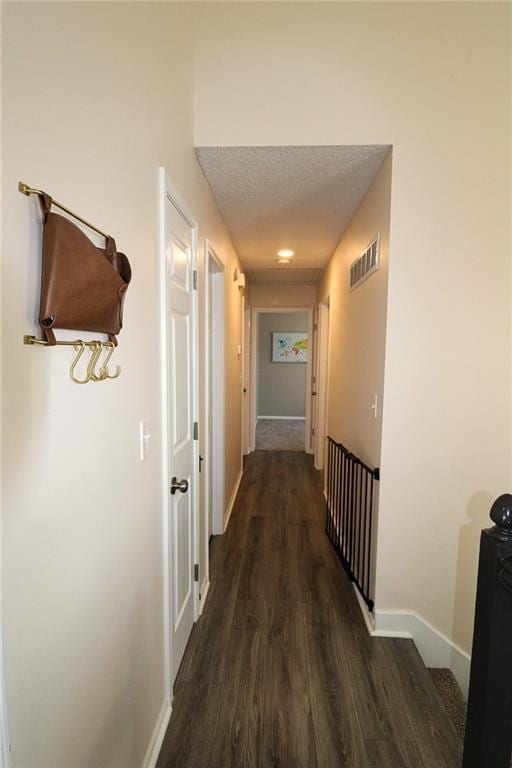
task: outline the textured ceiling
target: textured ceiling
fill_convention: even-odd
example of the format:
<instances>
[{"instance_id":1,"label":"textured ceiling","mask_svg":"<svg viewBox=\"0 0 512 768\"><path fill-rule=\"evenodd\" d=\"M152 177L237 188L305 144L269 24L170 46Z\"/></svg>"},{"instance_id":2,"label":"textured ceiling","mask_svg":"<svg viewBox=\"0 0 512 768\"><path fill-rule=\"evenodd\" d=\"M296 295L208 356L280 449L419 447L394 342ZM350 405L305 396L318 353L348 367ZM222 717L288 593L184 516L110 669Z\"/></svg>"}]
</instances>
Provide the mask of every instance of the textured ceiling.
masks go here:
<instances>
[{"instance_id":1,"label":"textured ceiling","mask_svg":"<svg viewBox=\"0 0 512 768\"><path fill-rule=\"evenodd\" d=\"M201 147L196 150L200 165L211 187L238 254L245 268L276 268L276 251L287 247L295 251L293 267L324 267L334 250L387 153L390 145L344 145L340 146L277 147Z\"/></svg>"}]
</instances>

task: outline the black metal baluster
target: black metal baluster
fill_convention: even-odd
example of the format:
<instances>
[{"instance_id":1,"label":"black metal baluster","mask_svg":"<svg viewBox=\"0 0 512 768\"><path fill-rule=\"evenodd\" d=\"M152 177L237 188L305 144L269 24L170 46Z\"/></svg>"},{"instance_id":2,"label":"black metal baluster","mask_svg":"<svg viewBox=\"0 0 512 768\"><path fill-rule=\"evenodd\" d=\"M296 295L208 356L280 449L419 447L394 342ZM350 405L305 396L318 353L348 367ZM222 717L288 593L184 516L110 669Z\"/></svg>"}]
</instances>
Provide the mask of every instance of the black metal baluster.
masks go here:
<instances>
[{"instance_id":1,"label":"black metal baluster","mask_svg":"<svg viewBox=\"0 0 512 768\"><path fill-rule=\"evenodd\" d=\"M361 577L361 563L364 562L362 557L361 548L363 527L363 511L362 502L363 494L362 490L363 480L367 469L360 465L359 499L359 514L358 537L358 583L362 590L363 588L363 580Z\"/></svg>"},{"instance_id":2,"label":"black metal baluster","mask_svg":"<svg viewBox=\"0 0 512 768\"><path fill-rule=\"evenodd\" d=\"M354 543L353 566L354 579L357 585L358 579L358 575L357 571L358 563L358 556L357 545L359 525L359 514L358 503L359 495L360 465L356 463L355 466L354 507L354 518L355 522L354 527Z\"/></svg>"},{"instance_id":3,"label":"black metal baluster","mask_svg":"<svg viewBox=\"0 0 512 768\"><path fill-rule=\"evenodd\" d=\"M374 489L374 474L370 474L370 496L369 519L369 529L370 533L369 542L368 573L369 573L369 586L367 600L370 610L373 610L373 600L370 594L370 582L372 559L372 555L373 511Z\"/></svg>"},{"instance_id":4,"label":"black metal baluster","mask_svg":"<svg viewBox=\"0 0 512 768\"><path fill-rule=\"evenodd\" d=\"M364 561L363 568L364 574L363 579L364 585L363 590L367 600L369 595L369 557L368 552L369 542L368 519L368 481L369 473L365 472L364 491Z\"/></svg>"},{"instance_id":5,"label":"black metal baluster","mask_svg":"<svg viewBox=\"0 0 512 768\"><path fill-rule=\"evenodd\" d=\"M336 458L337 448L336 443L337 442L333 441L332 446L332 463L331 467L332 475L332 517L331 521L332 525L332 541L335 547L336 543L336 530L335 526L336 506Z\"/></svg>"},{"instance_id":6,"label":"black metal baluster","mask_svg":"<svg viewBox=\"0 0 512 768\"><path fill-rule=\"evenodd\" d=\"M334 473L334 512L332 520L333 534L333 540L334 548L338 549L338 531L336 523L338 518L339 490L338 465L338 446L335 442L334 447L333 471Z\"/></svg>"},{"instance_id":7,"label":"black metal baluster","mask_svg":"<svg viewBox=\"0 0 512 768\"><path fill-rule=\"evenodd\" d=\"M338 551L341 551L341 494L342 485L341 476L342 467L341 464L341 458L342 456L339 444L337 444L337 460L338 482L338 490L337 523L337 535Z\"/></svg>"},{"instance_id":8,"label":"black metal baluster","mask_svg":"<svg viewBox=\"0 0 512 768\"><path fill-rule=\"evenodd\" d=\"M328 538L331 539L331 523L332 491L332 474L331 467L332 447L332 443L331 438L328 438L327 474L327 527L326 525Z\"/></svg>"},{"instance_id":9,"label":"black metal baluster","mask_svg":"<svg viewBox=\"0 0 512 768\"><path fill-rule=\"evenodd\" d=\"M342 547L343 561L346 568L347 554L347 520L346 507L347 485L347 467L346 454L345 450L341 450L342 461L343 479L341 504L342 508Z\"/></svg>"},{"instance_id":10,"label":"black metal baluster","mask_svg":"<svg viewBox=\"0 0 512 768\"><path fill-rule=\"evenodd\" d=\"M332 506L332 542L336 548L336 512L338 505L338 478L336 457L338 450L336 443L333 443L332 450L332 499L333 497Z\"/></svg>"},{"instance_id":11,"label":"black metal baluster","mask_svg":"<svg viewBox=\"0 0 512 768\"><path fill-rule=\"evenodd\" d=\"M351 472L352 476L351 489L351 509L352 521L350 543L350 569L351 579L354 580L354 565L355 551L354 540L357 522L356 517L356 497L357 475L357 468L352 456L351 459Z\"/></svg>"},{"instance_id":12,"label":"black metal baluster","mask_svg":"<svg viewBox=\"0 0 512 768\"><path fill-rule=\"evenodd\" d=\"M350 522L349 539L349 553L348 557L349 569L349 573L352 580L353 578L352 562L353 560L353 542L354 520L354 471L355 467L352 454L350 454L349 457L349 475L350 479L349 484L349 518Z\"/></svg>"},{"instance_id":13,"label":"black metal baluster","mask_svg":"<svg viewBox=\"0 0 512 768\"><path fill-rule=\"evenodd\" d=\"M347 524L346 553L347 571L350 571L350 547L351 525L351 511L350 507L351 489L351 481L352 467L349 453L346 454L347 474L347 485L346 504Z\"/></svg>"},{"instance_id":14,"label":"black metal baluster","mask_svg":"<svg viewBox=\"0 0 512 768\"><path fill-rule=\"evenodd\" d=\"M336 475L335 471L336 453L336 445L335 441L331 441L331 476L332 480L331 487L331 538L334 544L335 542L335 526L336 504Z\"/></svg>"},{"instance_id":15,"label":"black metal baluster","mask_svg":"<svg viewBox=\"0 0 512 768\"><path fill-rule=\"evenodd\" d=\"M327 437L327 443L325 471L324 481L325 495L326 509L325 528L325 532L329 538L329 465L330 443L330 439L331 438Z\"/></svg>"}]
</instances>

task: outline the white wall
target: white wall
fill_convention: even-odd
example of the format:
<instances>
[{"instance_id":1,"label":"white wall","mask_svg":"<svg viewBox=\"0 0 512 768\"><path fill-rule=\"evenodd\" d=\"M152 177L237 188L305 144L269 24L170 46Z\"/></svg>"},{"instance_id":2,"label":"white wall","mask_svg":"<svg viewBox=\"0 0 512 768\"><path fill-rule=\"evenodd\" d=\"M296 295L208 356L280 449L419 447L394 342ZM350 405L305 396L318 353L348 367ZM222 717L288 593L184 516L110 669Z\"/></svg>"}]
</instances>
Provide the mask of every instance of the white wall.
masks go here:
<instances>
[{"instance_id":1,"label":"white wall","mask_svg":"<svg viewBox=\"0 0 512 768\"><path fill-rule=\"evenodd\" d=\"M314 307L316 302L317 286L312 284L252 284L248 286L249 302L251 307L258 308L266 308L275 307L279 308L290 307L294 308L301 307L306 307L310 308Z\"/></svg>"},{"instance_id":2,"label":"white wall","mask_svg":"<svg viewBox=\"0 0 512 768\"><path fill-rule=\"evenodd\" d=\"M318 299L325 304L329 300L329 370L327 416L327 434L343 444L371 467L380 467L381 454L382 423L388 282L391 179L392 155L390 151L355 213L327 267L318 289ZM351 265L367 247L376 235L380 236L379 269L355 289L350 291L349 277ZM377 395L377 412L371 409Z\"/></svg>"},{"instance_id":3,"label":"white wall","mask_svg":"<svg viewBox=\"0 0 512 768\"><path fill-rule=\"evenodd\" d=\"M390 254L377 599L379 608L414 610L465 650L470 649L479 531L488 524L489 503L511 484L510 309L510 5L506 3L388 3L230 3L199 6L196 54L196 143L200 145L249 146L390 143L393 147Z\"/></svg>"},{"instance_id":4,"label":"white wall","mask_svg":"<svg viewBox=\"0 0 512 768\"><path fill-rule=\"evenodd\" d=\"M229 273L239 265L193 151L192 27L185 7L169 4L6 3L3 7L3 129L4 149L3 318L3 602L7 695L13 766L61 768L132 768L141 764L164 701L160 366L158 267L158 167L163 164L201 225L201 242L207 234ZM36 332L40 262L40 219L37 202L17 193L19 179L43 188L117 237L117 245L131 260L134 276L125 301L125 324L114 359L123 366L122 376L116 381L78 386L68 379L71 350L23 347L22 334ZM240 466L240 384L236 347L240 342L240 291L227 281L226 397L231 415L227 456L227 495ZM142 464L138 457L138 421L149 417L153 435L151 456Z\"/></svg>"}]
</instances>

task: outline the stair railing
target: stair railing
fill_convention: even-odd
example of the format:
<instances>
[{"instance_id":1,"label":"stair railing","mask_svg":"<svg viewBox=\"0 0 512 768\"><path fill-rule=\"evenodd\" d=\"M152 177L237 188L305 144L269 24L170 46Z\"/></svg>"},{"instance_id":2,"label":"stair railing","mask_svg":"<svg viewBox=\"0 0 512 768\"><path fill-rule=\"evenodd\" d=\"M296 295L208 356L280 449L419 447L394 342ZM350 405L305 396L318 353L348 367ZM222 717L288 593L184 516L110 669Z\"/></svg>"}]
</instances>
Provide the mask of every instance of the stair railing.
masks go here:
<instances>
[{"instance_id":1,"label":"stair railing","mask_svg":"<svg viewBox=\"0 0 512 768\"><path fill-rule=\"evenodd\" d=\"M326 532L331 542L351 580L355 583L368 607L371 612L374 606L373 593L373 560L374 510L376 498L375 483L380 480L380 471L369 467L342 445L331 438L327 436L326 491L327 511Z\"/></svg>"},{"instance_id":2,"label":"stair railing","mask_svg":"<svg viewBox=\"0 0 512 768\"><path fill-rule=\"evenodd\" d=\"M481 535L474 629L463 761L463 768L509 768L512 748L512 495L504 494L495 501L489 514L495 526L482 531Z\"/></svg>"}]
</instances>

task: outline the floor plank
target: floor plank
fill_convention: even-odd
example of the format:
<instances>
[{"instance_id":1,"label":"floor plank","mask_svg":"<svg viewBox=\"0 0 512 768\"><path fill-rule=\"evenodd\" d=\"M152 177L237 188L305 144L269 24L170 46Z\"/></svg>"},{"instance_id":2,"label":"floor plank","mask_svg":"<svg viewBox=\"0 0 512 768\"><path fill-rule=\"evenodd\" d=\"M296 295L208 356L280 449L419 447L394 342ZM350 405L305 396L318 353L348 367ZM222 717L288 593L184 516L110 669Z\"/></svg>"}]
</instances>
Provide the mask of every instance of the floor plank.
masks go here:
<instances>
[{"instance_id":1,"label":"floor plank","mask_svg":"<svg viewBox=\"0 0 512 768\"><path fill-rule=\"evenodd\" d=\"M426 768L415 743L404 741L365 741L366 764L367 768Z\"/></svg>"},{"instance_id":2,"label":"floor plank","mask_svg":"<svg viewBox=\"0 0 512 768\"><path fill-rule=\"evenodd\" d=\"M368 637L353 590L325 534L325 508L321 474L314 470L311 458L300 452L255 452L248 459L228 530L222 537L214 537L210 551L211 587L202 617L193 629L174 688L173 713L156 768L386 768L460 768L461 744L412 641Z\"/></svg>"}]
</instances>

